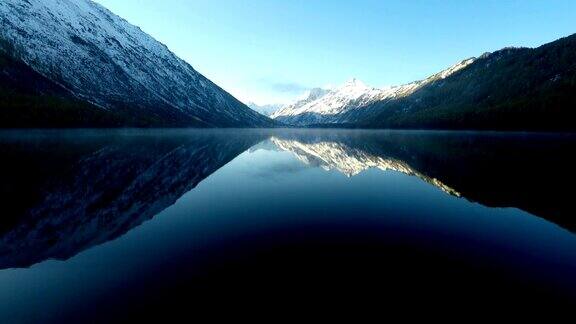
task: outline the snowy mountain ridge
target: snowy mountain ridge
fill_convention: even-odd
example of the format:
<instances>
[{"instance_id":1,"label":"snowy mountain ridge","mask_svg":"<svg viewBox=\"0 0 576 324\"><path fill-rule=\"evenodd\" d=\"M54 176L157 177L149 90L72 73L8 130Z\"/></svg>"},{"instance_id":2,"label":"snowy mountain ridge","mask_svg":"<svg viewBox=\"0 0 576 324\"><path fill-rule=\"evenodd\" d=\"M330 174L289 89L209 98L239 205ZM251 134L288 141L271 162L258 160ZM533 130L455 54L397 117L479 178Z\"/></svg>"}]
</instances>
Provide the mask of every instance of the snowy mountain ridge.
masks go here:
<instances>
[{"instance_id":1,"label":"snowy mountain ridge","mask_svg":"<svg viewBox=\"0 0 576 324\"><path fill-rule=\"evenodd\" d=\"M115 15L102 6L90 0L1 0L0 5L0 20L2 24L0 31L0 50L8 53L24 62L42 75L63 86L79 97L112 111L128 110L133 114L147 114L153 117L198 126L268 126L274 123L254 112L192 68L189 64L176 56L167 47L125 20Z\"/></svg>"},{"instance_id":2,"label":"snowy mountain ridge","mask_svg":"<svg viewBox=\"0 0 576 324\"><path fill-rule=\"evenodd\" d=\"M475 61L475 57L462 61L452 66L425 79L402 85L381 89L368 86L362 82L354 78L350 80L340 87L333 90L326 91L323 95L312 100L299 101L283 108L271 115L271 118L278 120L285 123L300 126L304 126L316 124L345 123L354 122L354 118L352 113L360 113L361 109L371 104L379 101L392 100L410 95L422 87L433 82L447 77L467 66Z\"/></svg>"},{"instance_id":3,"label":"snowy mountain ridge","mask_svg":"<svg viewBox=\"0 0 576 324\"><path fill-rule=\"evenodd\" d=\"M324 122L332 116L340 114L350 109L362 106L370 102L381 93L381 90L368 86L359 80L354 78L337 88L332 90L325 90L317 89L307 98L285 107L270 116L272 118L289 124L300 125L304 125Z\"/></svg>"}]
</instances>

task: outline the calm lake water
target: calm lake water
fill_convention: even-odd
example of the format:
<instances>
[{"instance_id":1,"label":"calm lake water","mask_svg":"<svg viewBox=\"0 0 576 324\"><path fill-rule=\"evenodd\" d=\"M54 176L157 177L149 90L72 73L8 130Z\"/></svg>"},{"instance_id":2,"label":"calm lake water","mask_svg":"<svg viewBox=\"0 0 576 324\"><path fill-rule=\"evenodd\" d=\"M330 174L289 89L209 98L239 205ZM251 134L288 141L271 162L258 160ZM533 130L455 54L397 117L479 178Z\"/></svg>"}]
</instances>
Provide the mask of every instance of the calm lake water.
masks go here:
<instances>
[{"instance_id":1,"label":"calm lake water","mask_svg":"<svg viewBox=\"0 0 576 324\"><path fill-rule=\"evenodd\" d=\"M191 318L210 309L217 309L213 315L223 315L234 305L248 313L261 313L264 309L291 312L307 308L332 312L354 305L382 312L399 307L502 307L571 307L576 302L576 220L573 191L576 138L570 135L451 132L331 130L86 130L82 131L7 131L0 133L0 167L2 215L0 222L0 323L117 320L131 316L186 314Z\"/></svg>"}]
</instances>

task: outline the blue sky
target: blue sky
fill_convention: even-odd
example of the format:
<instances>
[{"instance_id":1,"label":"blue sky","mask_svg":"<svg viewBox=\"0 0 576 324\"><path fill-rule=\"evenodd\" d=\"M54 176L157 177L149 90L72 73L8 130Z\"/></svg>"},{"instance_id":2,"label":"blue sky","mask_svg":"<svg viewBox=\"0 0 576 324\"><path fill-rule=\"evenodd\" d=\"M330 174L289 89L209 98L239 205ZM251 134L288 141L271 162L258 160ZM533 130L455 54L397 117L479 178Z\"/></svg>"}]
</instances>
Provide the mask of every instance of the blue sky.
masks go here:
<instances>
[{"instance_id":1,"label":"blue sky","mask_svg":"<svg viewBox=\"0 0 576 324\"><path fill-rule=\"evenodd\" d=\"M355 76L369 85L379 87L405 83L424 78L463 59L508 46L536 46L576 32L576 1L570 0L427 1L341 0L133 0L95 0L162 42L206 76L243 101L251 100L260 103L284 103L302 95L308 88L336 86Z\"/></svg>"}]
</instances>

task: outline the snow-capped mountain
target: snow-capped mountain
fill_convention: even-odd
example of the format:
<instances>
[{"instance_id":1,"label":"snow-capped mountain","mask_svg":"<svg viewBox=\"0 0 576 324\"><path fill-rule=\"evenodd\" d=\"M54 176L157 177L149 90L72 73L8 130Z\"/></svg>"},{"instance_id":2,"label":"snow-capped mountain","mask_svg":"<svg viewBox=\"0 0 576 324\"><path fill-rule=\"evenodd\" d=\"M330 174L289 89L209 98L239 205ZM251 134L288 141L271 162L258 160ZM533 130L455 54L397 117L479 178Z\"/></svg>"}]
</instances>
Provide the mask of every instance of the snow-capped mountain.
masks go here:
<instances>
[{"instance_id":1,"label":"snow-capped mountain","mask_svg":"<svg viewBox=\"0 0 576 324\"><path fill-rule=\"evenodd\" d=\"M351 109L365 105L373 100L380 94L381 90L366 85L358 79L351 79L342 86L332 90L328 90L316 89L310 93L310 97L287 106L272 115L271 117L284 123L296 125L307 125L321 123L333 123L338 121L337 116Z\"/></svg>"},{"instance_id":2,"label":"snow-capped mountain","mask_svg":"<svg viewBox=\"0 0 576 324\"><path fill-rule=\"evenodd\" d=\"M156 123L189 126L235 126L240 127L273 125L273 121L253 111L196 71L187 63L176 56L165 46L141 30L91 0L1 0L0 5L0 50L23 62L42 75L65 88L77 97L112 113L141 117L145 115L152 125Z\"/></svg>"},{"instance_id":3,"label":"snow-capped mountain","mask_svg":"<svg viewBox=\"0 0 576 324\"><path fill-rule=\"evenodd\" d=\"M410 95L420 88L437 80L445 78L474 62L475 58L470 58L448 68L425 79L402 85L381 89L368 86L356 79L352 79L340 87L333 90L328 91L315 99L302 102L298 102L287 106L275 113L271 115L272 118L288 124L303 126L317 124L352 123L357 120L358 114L362 114L364 108L376 102L392 100Z\"/></svg>"},{"instance_id":4,"label":"snow-capped mountain","mask_svg":"<svg viewBox=\"0 0 576 324\"><path fill-rule=\"evenodd\" d=\"M248 102L247 105L250 108L263 115L268 116L272 115L275 112L282 108L284 106L281 104L271 104L259 105L253 102Z\"/></svg>"}]
</instances>

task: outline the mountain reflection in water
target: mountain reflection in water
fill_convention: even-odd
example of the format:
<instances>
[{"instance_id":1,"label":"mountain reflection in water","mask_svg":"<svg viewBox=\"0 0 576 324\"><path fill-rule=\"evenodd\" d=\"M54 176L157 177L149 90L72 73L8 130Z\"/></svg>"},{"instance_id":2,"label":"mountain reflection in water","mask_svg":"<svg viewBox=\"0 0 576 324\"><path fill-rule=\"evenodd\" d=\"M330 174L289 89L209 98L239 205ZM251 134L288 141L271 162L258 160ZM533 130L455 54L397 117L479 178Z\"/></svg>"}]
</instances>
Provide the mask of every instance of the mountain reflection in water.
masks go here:
<instances>
[{"instance_id":1,"label":"mountain reflection in water","mask_svg":"<svg viewBox=\"0 0 576 324\"><path fill-rule=\"evenodd\" d=\"M279 138L273 137L272 141L280 148L294 153L303 162L329 169L335 169L351 177L369 168L397 171L418 177L453 195L475 201L491 207L517 207L556 223L572 231L576 231L576 219L570 199L571 191L566 189L576 178L570 170L576 161L576 157L571 153L576 146L576 137L572 135L484 133L465 132L391 131L346 131L340 132L319 131L312 132L285 134Z\"/></svg>"},{"instance_id":2,"label":"mountain reflection in water","mask_svg":"<svg viewBox=\"0 0 576 324\"><path fill-rule=\"evenodd\" d=\"M561 296L574 294L576 261L574 232L576 228L569 187L575 177L570 168L576 162L572 152L576 139L571 135L404 131L320 130L140 130L124 131L12 131L0 133L0 169L3 216L0 225L0 270L0 277L34 271L40 279L55 258L63 277L71 276L75 262L119 264L110 254L113 249L123 250L105 242L128 240L142 244L143 254L137 264L149 262L151 266L128 266L138 274L125 282L122 289L99 296L108 303L112 297L122 301L118 309L156 295L153 304L177 291L236 291L232 287L265 287L267 293L321 285L326 292L342 289L360 293L363 283L380 287L377 280L385 280L388 291L403 291L406 279L412 283L411 292L432 298L436 289L454 289L459 293L489 293L493 287L506 287L529 300L550 287L564 287ZM177 211L195 226L177 226L183 237L152 238L139 233L143 229L153 232L181 221L167 217ZM551 280L532 286L507 281L527 267ZM509 220L526 228L509 229L497 217ZM536 235L541 232L555 243L540 244ZM522 253L493 248L499 244L512 246ZM158 215L165 216L159 223L144 224ZM108 277L94 269L91 279ZM492 297L502 301L510 296L503 293ZM0 293L0 301L10 305L5 296ZM491 207L514 207L526 212L514 210ZM534 258L551 257L537 264ZM158 254L146 247L152 243ZM205 183L204 192L195 187Z\"/></svg>"},{"instance_id":3,"label":"mountain reflection in water","mask_svg":"<svg viewBox=\"0 0 576 324\"><path fill-rule=\"evenodd\" d=\"M2 195L7 217L1 222L0 255L0 268L25 267L49 259L67 259L88 248L116 238L159 213L219 168L253 145L265 138L257 132L248 132L238 136L208 131L184 135L178 133L162 136L146 133L123 136L119 135L80 134L79 136L53 136L49 133L41 133L34 137L10 137L2 141Z\"/></svg>"}]
</instances>

